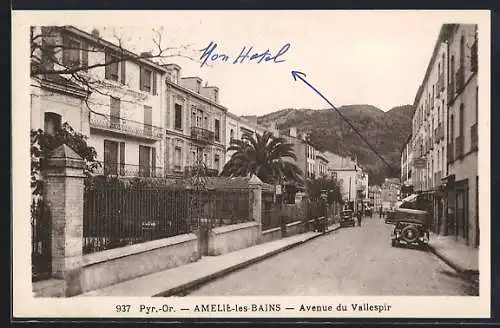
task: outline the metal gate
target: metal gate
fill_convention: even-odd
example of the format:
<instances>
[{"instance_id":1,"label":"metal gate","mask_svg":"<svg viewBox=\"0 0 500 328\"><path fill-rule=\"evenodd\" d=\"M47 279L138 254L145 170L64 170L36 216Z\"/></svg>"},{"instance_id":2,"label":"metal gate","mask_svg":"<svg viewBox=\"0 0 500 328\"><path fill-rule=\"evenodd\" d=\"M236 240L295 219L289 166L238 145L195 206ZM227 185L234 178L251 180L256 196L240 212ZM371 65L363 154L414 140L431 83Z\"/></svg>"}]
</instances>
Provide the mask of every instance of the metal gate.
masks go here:
<instances>
[{"instance_id":1,"label":"metal gate","mask_svg":"<svg viewBox=\"0 0 500 328\"><path fill-rule=\"evenodd\" d=\"M32 200L31 209L31 219L32 241L32 250L31 254L32 266L32 280L36 281L49 278L51 274L52 270L51 245L51 218L50 211L46 203L42 199Z\"/></svg>"}]
</instances>

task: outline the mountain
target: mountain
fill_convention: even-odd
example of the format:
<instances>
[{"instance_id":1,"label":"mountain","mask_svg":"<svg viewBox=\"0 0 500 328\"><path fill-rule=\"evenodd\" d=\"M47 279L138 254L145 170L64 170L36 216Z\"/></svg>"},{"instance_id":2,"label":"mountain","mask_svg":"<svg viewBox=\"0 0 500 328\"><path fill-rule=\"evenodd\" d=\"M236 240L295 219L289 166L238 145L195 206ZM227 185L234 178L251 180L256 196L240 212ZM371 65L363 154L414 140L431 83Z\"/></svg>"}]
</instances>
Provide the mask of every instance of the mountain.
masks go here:
<instances>
[{"instance_id":1,"label":"mountain","mask_svg":"<svg viewBox=\"0 0 500 328\"><path fill-rule=\"evenodd\" d=\"M340 113L359 131L375 150L393 169L392 171L368 145L334 109L284 109L258 117L258 123L265 124L276 122L279 129L286 129L294 125L299 132L309 132L313 143L321 150L327 150L345 156L357 156L359 162L370 174L370 184L379 184L384 181L384 177L399 177L400 171L400 151L411 132L411 118L414 108L410 105L406 105L395 107L386 112L372 105L363 104L359 105L347 105L339 108Z\"/></svg>"}]
</instances>

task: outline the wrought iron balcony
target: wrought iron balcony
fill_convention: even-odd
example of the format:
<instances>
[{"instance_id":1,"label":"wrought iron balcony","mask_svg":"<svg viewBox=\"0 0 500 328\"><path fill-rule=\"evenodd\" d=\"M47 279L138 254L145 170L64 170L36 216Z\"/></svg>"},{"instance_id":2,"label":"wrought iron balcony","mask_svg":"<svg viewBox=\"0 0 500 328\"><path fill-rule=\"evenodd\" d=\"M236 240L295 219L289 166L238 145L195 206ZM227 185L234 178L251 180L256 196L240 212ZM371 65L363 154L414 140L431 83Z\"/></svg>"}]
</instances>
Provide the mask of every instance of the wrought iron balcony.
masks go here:
<instances>
[{"instance_id":1,"label":"wrought iron balcony","mask_svg":"<svg viewBox=\"0 0 500 328\"><path fill-rule=\"evenodd\" d=\"M157 140L162 138L164 134L163 128L135 121L113 116L95 113L91 112L90 119L90 127L96 129L118 133L126 135L131 135L136 137Z\"/></svg>"},{"instance_id":2,"label":"wrought iron balcony","mask_svg":"<svg viewBox=\"0 0 500 328\"><path fill-rule=\"evenodd\" d=\"M215 133L212 131L203 128L191 126L191 138L199 142L206 143L213 143L215 138Z\"/></svg>"},{"instance_id":3,"label":"wrought iron balcony","mask_svg":"<svg viewBox=\"0 0 500 328\"><path fill-rule=\"evenodd\" d=\"M100 167L94 171L94 174L99 175L111 176L124 177L151 177L160 178L164 177L164 172L163 167L155 167L144 165L140 165L120 163L100 162Z\"/></svg>"}]
</instances>

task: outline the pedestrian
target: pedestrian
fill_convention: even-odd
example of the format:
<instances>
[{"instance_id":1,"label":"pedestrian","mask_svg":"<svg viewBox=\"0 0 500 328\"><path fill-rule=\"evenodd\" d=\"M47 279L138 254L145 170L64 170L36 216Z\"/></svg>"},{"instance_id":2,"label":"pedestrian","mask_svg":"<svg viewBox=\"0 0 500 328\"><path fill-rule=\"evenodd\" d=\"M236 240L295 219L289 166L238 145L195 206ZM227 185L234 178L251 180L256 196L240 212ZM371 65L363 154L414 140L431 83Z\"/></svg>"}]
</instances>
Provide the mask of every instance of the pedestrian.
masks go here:
<instances>
[{"instance_id":1,"label":"pedestrian","mask_svg":"<svg viewBox=\"0 0 500 328\"><path fill-rule=\"evenodd\" d=\"M379 215L382 219L382 206L380 206L379 209Z\"/></svg>"},{"instance_id":2,"label":"pedestrian","mask_svg":"<svg viewBox=\"0 0 500 328\"><path fill-rule=\"evenodd\" d=\"M362 216L362 215L361 211L357 211L357 216L358 226L361 226Z\"/></svg>"}]
</instances>

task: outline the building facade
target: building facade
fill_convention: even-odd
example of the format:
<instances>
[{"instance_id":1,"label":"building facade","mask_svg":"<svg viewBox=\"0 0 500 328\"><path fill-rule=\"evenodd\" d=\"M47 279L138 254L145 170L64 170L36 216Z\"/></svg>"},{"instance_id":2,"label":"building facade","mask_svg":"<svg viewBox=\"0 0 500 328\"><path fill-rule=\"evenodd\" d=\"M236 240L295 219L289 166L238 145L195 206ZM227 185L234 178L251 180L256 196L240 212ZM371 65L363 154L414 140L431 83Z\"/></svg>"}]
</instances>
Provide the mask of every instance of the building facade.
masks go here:
<instances>
[{"instance_id":1,"label":"building facade","mask_svg":"<svg viewBox=\"0 0 500 328\"><path fill-rule=\"evenodd\" d=\"M416 192L423 194L432 201L433 231L440 234L455 236L457 240L472 246L479 246L479 227L477 202L478 198L478 183L477 164L478 140L477 124L478 116L478 96L477 73L478 68L477 37L477 26L472 24L444 24L441 29L423 81L416 95L414 105L415 109L412 121L412 151L413 158L411 162L412 174L412 183Z\"/></svg>"},{"instance_id":2,"label":"building facade","mask_svg":"<svg viewBox=\"0 0 500 328\"><path fill-rule=\"evenodd\" d=\"M202 80L198 77L181 77L181 69L178 65L173 64L164 66L167 70L167 77L165 81L165 118L164 125L166 133L166 143L164 156L166 164L166 177L184 177L189 175L198 161L202 161L206 167L209 175L216 175L222 170L225 160L225 151L227 143L226 134L226 124L227 108L219 104L219 91L217 87L211 86L202 86Z\"/></svg>"},{"instance_id":3,"label":"building facade","mask_svg":"<svg viewBox=\"0 0 500 328\"><path fill-rule=\"evenodd\" d=\"M447 42L449 57L447 101L448 105L447 115L448 119L447 132L448 148L446 164L448 169L446 183L446 213L443 233L456 236L459 241L471 246L479 247L478 186L478 132L477 128L478 118L478 83L477 79L478 67L478 50L477 25L469 24L454 24L449 27L451 31Z\"/></svg>"}]
</instances>

